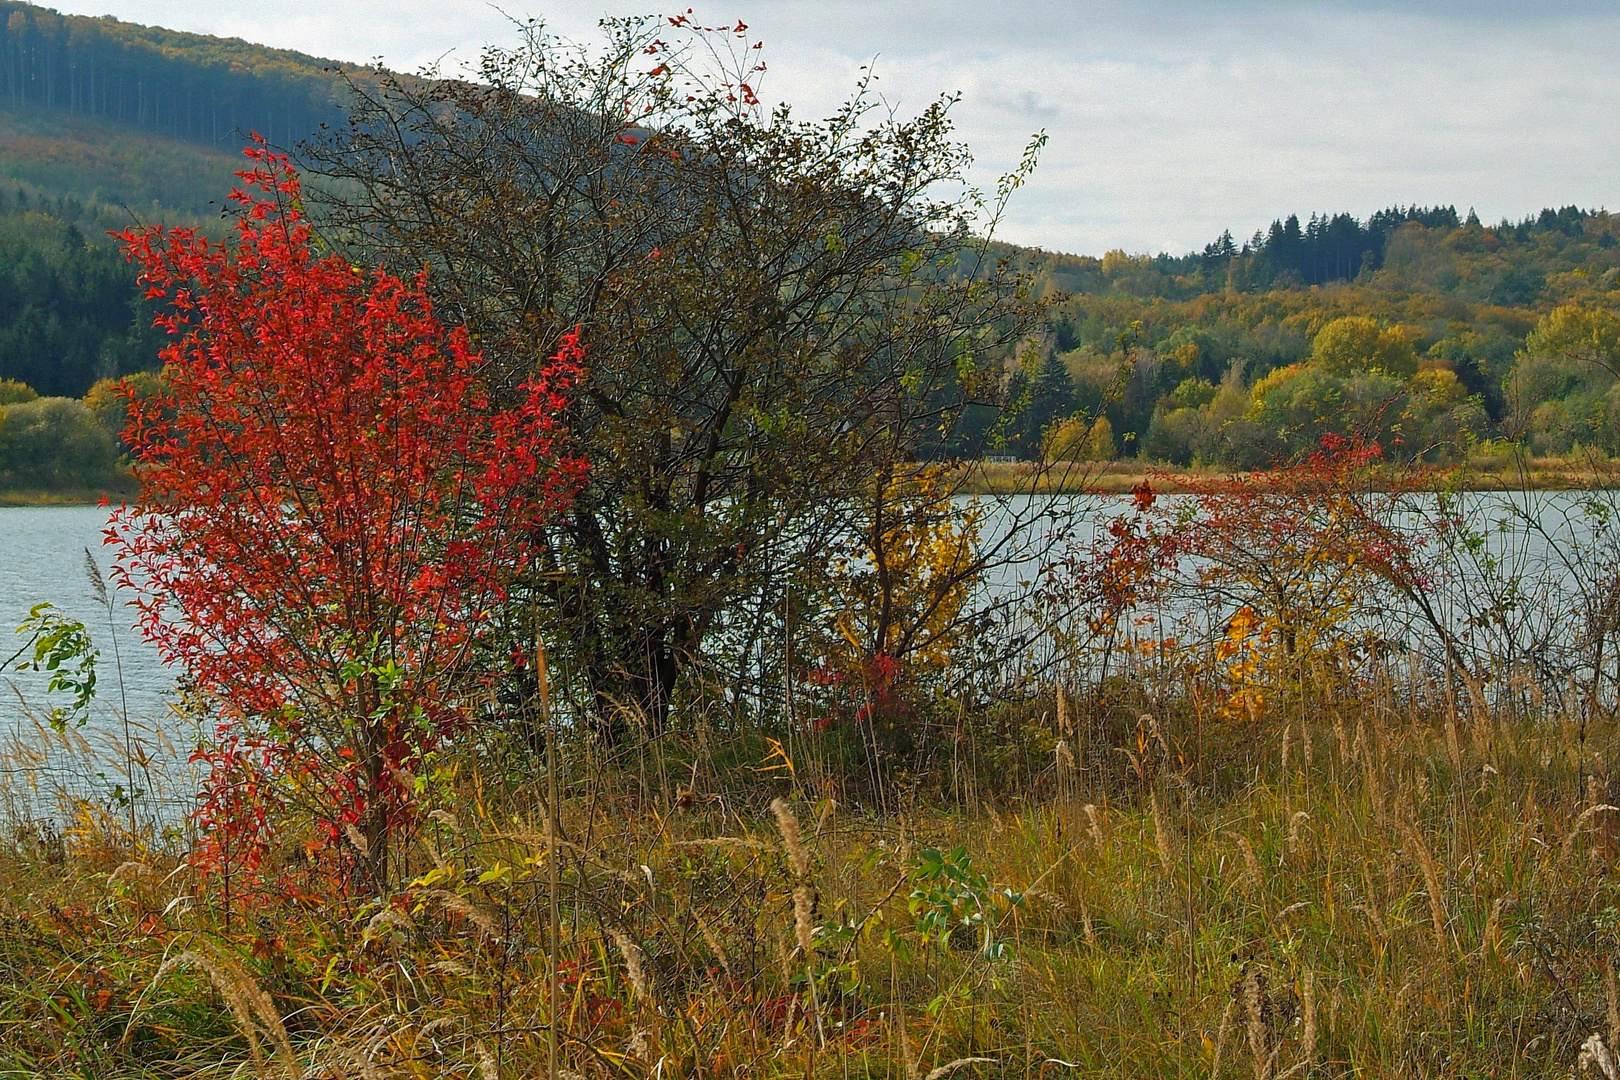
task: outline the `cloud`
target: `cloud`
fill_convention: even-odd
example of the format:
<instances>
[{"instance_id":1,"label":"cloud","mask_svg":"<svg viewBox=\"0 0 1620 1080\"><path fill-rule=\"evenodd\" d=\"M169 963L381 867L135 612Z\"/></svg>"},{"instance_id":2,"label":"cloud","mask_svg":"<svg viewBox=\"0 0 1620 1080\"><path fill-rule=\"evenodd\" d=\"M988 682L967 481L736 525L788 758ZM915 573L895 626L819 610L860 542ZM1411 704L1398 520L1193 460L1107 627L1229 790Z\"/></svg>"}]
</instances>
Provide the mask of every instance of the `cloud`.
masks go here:
<instances>
[{"instance_id":1,"label":"cloud","mask_svg":"<svg viewBox=\"0 0 1620 1080\"><path fill-rule=\"evenodd\" d=\"M1518 217L1553 204L1620 205L1620 70L1611 61L1620 43L1620 15L1610 2L1550 0L1535 4L1493 0L1152 0L1006 0L991 6L979 0L729 0L697 11L717 21L744 18L767 45L766 98L792 100L799 115L825 115L848 93L866 63L874 63L879 93L906 112L959 89L958 132L975 149L986 182L1015 163L1032 132L1045 127L1051 139L1036 177L1015 203L1003 234L1011 240L1071 251L1181 251L1199 247L1228 227L1241 237L1290 212L1349 210L1360 215L1397 202L1472 204L1485 218ZM239 37L353 61L381 57L409 70L448 53L452 62L474 60L483 43L512 41L513 27L499 9L476 0L263 0L249 7L184 0L67 0L67 10ZM589 37L602 8L585 0L563 0L543 6L550 25L563 34ZM506 12L529 14L518 0L501 0Z\"/></svg>"},{"instance_id":2,"label":"cloud","mask_svg":"<svg viewBox=\"0 0 1620 1080\"><path fill-rule=\"evenodd\" d=\"M1058 106L1046 103L1036 90L1027 89L1017 92L1013 97L995 96L987 99L987 105L1026 120L1042 122L1050 122L1058 120L1062 115L1062 111Z\"/></svg>"}]
</instances>

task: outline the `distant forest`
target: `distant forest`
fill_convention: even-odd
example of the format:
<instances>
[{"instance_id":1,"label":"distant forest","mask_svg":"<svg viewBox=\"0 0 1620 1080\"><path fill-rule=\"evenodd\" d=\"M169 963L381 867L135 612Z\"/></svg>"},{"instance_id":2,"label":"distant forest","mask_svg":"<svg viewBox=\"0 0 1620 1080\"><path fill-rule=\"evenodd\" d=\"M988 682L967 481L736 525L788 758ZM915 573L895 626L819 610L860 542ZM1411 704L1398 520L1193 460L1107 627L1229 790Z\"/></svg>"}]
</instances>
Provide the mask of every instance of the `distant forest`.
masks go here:
<instances>
[{"instance_id":1,"label":"distant forest","mask_svg":"<svg viewBox=\"0 0 1620 1080\"><path fill-rule=\"evenodd\" d=\"M115 222L70 199L52 199L20 189L0 190L0 378L23 382L44 396L82 397L96 380L155 368L163 336L150 326L152 312L143 303L132 269L104 234Z\"/></svg>"},{"instance_id":2,"label":"distant forest","mask_svg":"<svg viewBox=\"0 0 1620 1080\"><path fill-rule=\"evenodd\" d=\"M1239 245L1229 230L1197 252L1180 255L1132 256L1120 250L1101 257L1051 255L1045 263L1056 284L1074 294L1104 293L1119 289L1121 263L1129 263L1130 274L1138 278L1123 291L1143 293L1145 281L1151 294L1180 299L1229 289L1249 292L1325 285L1355 279L1384 268L1388 244L1405 225L1415 224L1431 230L1483 229L1501 243L1526 243L1537 234L1556 233L1579 238L1592 212L1573 206L1544 209L1515 223L1506 219L1493 226L1484 226L1473 211L1461 218L1454 206L1420 207L1392 207L1372 213L1364 222L1349 213L1312 214L1303 226L1297 214L1276 220ZM1538 289L1534 274L1514 273L1494 282L1490 302L1510 305L1532 303Z\"/></svg>"},{"instance_id":3,"label":"distant forest","mask_svg":"<svg viewBox=\"0 0 1620 1080\"><path fill-rule=\"evenodd\" d=\"M66 16L32 5L5 1L0 8L0 100L13 108L34 107L105 120L180 139L211 144L239 142L238 134L256 130L274 143L292 145L342 117L342 81L333 75L337 65L298 53L257 47L243 42L133 25L112 19Z\"/></svg>"},{"instance_id":4,"label":"distant forest","mask_svg":"<svg viewBox=\"0 0 1620 1080\"><path fill-rule=\"evenodd\" d=\"M1533 353L1538 323L1563 304L1620 313L1620 217L1569 205L1490 226L1452 206L1391 206L1362 218L1344 212L1281 217L1240 243L1229 230L1200 249L1180 255L1109 252L1099 257L1005 248L1056 300L1045 334L1005 369L1006 385L1021 409L967 431L935 452L1034 458L1062 453L1244 467L1295 451L1325 430L1356 424L1404 453L1455 457L1504 436L1556 454L1582 445L1620 454L1620 383L1609 375ZM212 227L248 130L290 146L343 119L344 78L369 79L372 70L230 40L57 13L13 0L0 0L0 379L18 380L50 398L81 397L99 380L157 368L159 347L129 268L106 233L137 221ZM1335 348L1380 352L1378 363L1333 359Z\"/></svg>"},{"instance_id":5,"label":"distant forest","mask_svg":"<svg viewBox=\"0 0 1620 1080\"><path fill-rule=\"evenodd\" d=\"M1388 208L1362 221L1348 214L1279 219L1239 247L1228 234L1189 254L1075 256L1028 251L1019 254L1051 291L1065 294L1055 306L1045 339L1010 376L1028 406L999 432L969 432L962 445L988 435L1007 456L1029 459L1057 452L1132 457L1178 465L1253 467L1300 451L1328 431L1377 437L1391 452L1454 460L1501 438L1526 442L1537 452L1558 455L1583 447L1620 455L1620 382L1600 365L1566 360L1531 331L1558 309L1577 308L1600 329L1620 311L1620 216L1569 206L1490 226L1449 206ZM1079 431L1099 415L1105 420L1080 449L1054 430Z\"/></svg>"}]
</instances>

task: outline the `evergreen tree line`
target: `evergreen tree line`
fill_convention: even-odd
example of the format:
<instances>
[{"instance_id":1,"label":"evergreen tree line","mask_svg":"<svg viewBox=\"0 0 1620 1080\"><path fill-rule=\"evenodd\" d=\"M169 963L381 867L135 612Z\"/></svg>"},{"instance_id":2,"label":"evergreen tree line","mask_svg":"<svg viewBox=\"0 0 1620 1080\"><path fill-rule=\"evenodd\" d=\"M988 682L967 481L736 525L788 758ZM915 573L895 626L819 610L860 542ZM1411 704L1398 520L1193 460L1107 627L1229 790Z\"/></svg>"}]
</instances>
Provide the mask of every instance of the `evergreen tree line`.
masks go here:
<instances>
[{"instance_id":1,"label":"evergreen tree line","mask_svg":"<svg viewBox=\"0 0 1620 1080\"><path fill-rule=\"evenodd\" d=\"M239 141L240 134L256 130L275 143L291 146L341 117L342 83L316 59L236 42L122 23L111 18L68 17L27 3L0 3L0 101L14 108L41 108L110 121L180 139L211 144Z\"/></svg>"},{"instance_id":2,"label":"evergreen tree line","mask_svg":"<svg viewBox=\"0 0 1620 1080\"><path fill-rule=\"evenodd\" d=\"M1538 247L1542 240L1588 242L1604 247L1615 243L1606 211L1569 206L1546 209L1515 222L1505 218L1493 227L1482 224L1474 210L1460 216L1454 206L1389 207L1362 220L1349 213L1312 214L1302 223L1297 213L1278 219L1240 244L1229 229L1201 250L1180 254L1132 254L1116 249L1100 257L1052 253L1037 249L1007 250L1009 256L1026 260L1053 288L1072 295L1158 297L1168 300L1187 300L1214 293L1260 293L1356 281L1385 269L1393 244L1412 227L1494 249L1524 252L1525 264L1492 281L1489 296L1468 297L1506 306L1536 303L1544 283Z\"/></svg>"},{"instance_id":3,"label":"evergreen tree line","mask_svg":"<svg viewBox=\"0 0 1620 1080\"><path fill-rule=\"evenodd\" d=\"M1374 212L1364 222L1349 213L1311 214L1303 226L1297 213L1273 221L1267 230L1258 230L1240 246L1228 230L1200 251L1179 258L1160 256L1161 272L1184 275L1201 271L1207 280L1225 278L1230 285L1244 291L1295 286L1310 286L1357 279L1362 272L1382 269L1389 239L1403 226L1412 222L1431 229L1486 228L1473 210L1461 218L1455 206L1396 206ZM1526 241L1537 233L1556 232L1578 237L1591 212L1572 205L1556 209L1546 208L1515 223L1505 218L1489 230L1501 241Z\"/></svg>"},{"instance_id":4,"label":"evergreen tree line","mask_svg":"<svg viewBox=\"0 0 1620 1080\"><path fill-rule=\"evenodd\" d=\"M1245 260L1244 272L1252 288L1297 282L1306 286L1353 279L1365 269L1380 269L1388 237L1402 225L1413 221L1430 228L1457 228L1460 222L1455 207L1395 207L1373 213L1364 224L1349 213L1312 215L1302 228L1298 215L1291 214L1284 220L1274 220L1264 233L1258 231L1240 248L1235 248L1229 232L1205 248L1200 258L1209 269L1220 269L1235 259Z\"/></svg>"},{"instance_id":5,"label":"evergreen tree line","mask_svg":"<svg viewBox=\"0 0 1620 1080\"><path fill-rule=\"evenodd\" d=\"M150 326L151 313L143 303L133 270L104 235L108 224L72 200L43 198L20 189L0 194L0 379L16 380L47 396L82 397L96 380L156 367L161 335Z\"/></svg>"}]
</instances>

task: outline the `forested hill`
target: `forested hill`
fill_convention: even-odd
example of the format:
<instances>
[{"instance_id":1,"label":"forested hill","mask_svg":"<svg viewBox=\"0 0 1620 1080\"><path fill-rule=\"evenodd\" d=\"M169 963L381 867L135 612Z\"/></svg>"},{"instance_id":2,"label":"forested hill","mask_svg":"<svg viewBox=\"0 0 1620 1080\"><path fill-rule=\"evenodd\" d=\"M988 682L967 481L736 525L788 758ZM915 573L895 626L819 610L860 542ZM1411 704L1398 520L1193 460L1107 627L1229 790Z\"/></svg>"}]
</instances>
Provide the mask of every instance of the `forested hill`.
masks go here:
<instances>
[{"instance_id":1,"label":"forested hill","mask_svg":"<svg viewBox=\"0 0 1620 1080\"><path fill-rule=\"evenodd\" d=\"M1570 205L1491 225L1447 207L1393 207L1360 220L1348 214L1282 218L1240 246L1228 234L1189 254L1075 256L1026 251L1021 257L1062 299L1031 366L1012 374L1024 382L1030 405L1005 434L1005 452L1025 458L1053 452L1053 427L1068 417L1105 411L1107 422L1084 452L1175 463L1253 467L1299 451L1328 431L1375 435L1393 451L1456 458L1505 437L1554 456L1581 447L1620 452L1620 216ZM1570 341L1609 342L1616 346L1593 363L1573 361Z\"/></svg>"},{"instance_id":2,"label":"forested hill","mask_svg":"<svg viewBox=\"0 0 1620 1080\"><path fill-rule=\"evenodd\" d=\"M342 119L340 64L295 52L265 48L236 39L224 39L120 22L110 17L69 16L29 4L0 1L0 93L8 107L51 110L74 116L110 120L124 126L212 146L239 143L241 132L257 131L274 143L290 145L318 130L320 125Z\"/></svg>"},{"instance_id":3,"label":"forested hill","mask_svg":"<svg viewBox=\"0 0 1620 1080\"><path fill-rule=\"evenodd\" d=\"M14 378L47 395L82 396L94 380L155 366L159 337L149 330L150 313L141 309L133 273L113 246L107 232L135 223L218 224L218 207L234 182L247 133L257 131L276 144L290 146L341 119L345 77L367 78L368 69L248 43L99 18L64 15L36 5L0 0L0 380Z\"/></svg>"},{"instance_id":4,"label":"forested hill","mask_svg":"<svg viewBox=\"0 0 1620 1080\"><path fill-rule=\"evenodd\" d=\"M346 79L371 77L371 69L249 43L132 24L113 19L63 15L31 4L0 0L0 180L20 181L29 193L115 208L143 220L201 224L217 217L217 208L240 165L240 150L250 132L259 132L277 146L292 146L342 118Z\"/></svg>"}]
</instances>

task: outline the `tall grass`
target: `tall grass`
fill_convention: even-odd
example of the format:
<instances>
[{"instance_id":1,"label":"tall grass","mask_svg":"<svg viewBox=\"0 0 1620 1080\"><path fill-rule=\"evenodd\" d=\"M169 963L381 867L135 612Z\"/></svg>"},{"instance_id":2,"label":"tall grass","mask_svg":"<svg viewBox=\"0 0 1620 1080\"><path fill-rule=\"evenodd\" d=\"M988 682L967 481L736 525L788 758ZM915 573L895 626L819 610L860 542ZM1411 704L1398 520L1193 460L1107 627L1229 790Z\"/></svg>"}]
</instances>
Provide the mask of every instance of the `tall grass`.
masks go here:
<instances>
[{"instance_id":1,"label":"tall grass","mask_svg":"<svg viewBox=\"0 0 1620 1080\"><path fill-rule=\"evenodd\" d=\"M21 1076L936 1077L1566 1076L1578 1066L1604 1073L1620 1023L1612 963L1620 940L1620 812L1609 786L1617 728L1612 716L1576 718L1502 707L1402 675L1324 691L1234 727L1199 717L1192 702L1162 702L1158 715L1055 695L967 725L951 766L890 777L889 810L815 762L841 760L838 731L784 740L782 753L715 759L710 740L666 738L639 761L617 762L560 738L555 830L544 797L465 763L412 845L412 882L392 895L224 907L218 889L191 876L179 842L132 844L122 817L81 803L53 837L15 817L0 857L0 1074Z\"/></svg>"}]
</instances>

